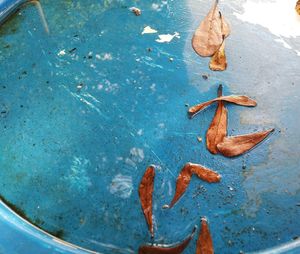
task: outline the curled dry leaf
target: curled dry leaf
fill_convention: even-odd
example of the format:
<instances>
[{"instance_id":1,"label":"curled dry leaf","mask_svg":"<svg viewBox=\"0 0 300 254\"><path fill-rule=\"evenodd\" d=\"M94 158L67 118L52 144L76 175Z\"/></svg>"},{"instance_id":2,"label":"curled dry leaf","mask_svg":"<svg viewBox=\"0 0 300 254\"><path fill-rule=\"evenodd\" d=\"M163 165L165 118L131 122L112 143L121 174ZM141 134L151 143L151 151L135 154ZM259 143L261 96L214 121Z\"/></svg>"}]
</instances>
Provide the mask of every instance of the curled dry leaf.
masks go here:
<instances>
[{"instance_id":1,"label":"curled dry leaf","mask_svg":"<svg viewBox=\"0 0 300 254\"><path fill-rule=\"evenodd\" d=\"M179 200L186 190L191 180L192 175L194 174L200 179L209 183L215 183L220 181L221 177L218 173L203 166L198 164L191 163L187 163L182 169L176 181L176 187L175 194L170 204L171 205L165 205L164 208L172 208L178 200Z\"/></svg>"},{"instance_id":2,"label":"curled dry leaf","mask_svg":"<svg viewBox=\"0 0 300 254\"><path fill-rule=\"evenodd\" d=\"M227 133L227 109L226 109L223 101L218 101L218 106L217 108L213 119L206 134L206 138L207 148L211 153L216 154L218 153L217 144L218 144L223 141L224 137L226 137ZM218 97L222 97L222 85L220 85L218 91Z\"/></svg>"},{"instance_id":3,"label":"curled dry leaf","mask_svg":"<svg viewBox=\"0 0 300 254\"><path fill-rule=\"evenodd\" d=\"M180 243L176 245L171 246L159 245L145 245L140 247L138 253L141 254L181 254L188 245L193 237L197 228L196 226L195 226L192 232L185 240Z\"/></svg>"},{"instance_id":4,"label":"curled dry leaf","mask_svg":"<svg viewBox=\"0 0 300 254\"><path fill-rule=\"evenodd\" d=\"M295 8L298 14L300 15L300 0L298 0L296 4L296 7Z\"/></svg>"},{"instance_id":5,"label":"curled dry leaf","mask_svg":"<svg viewBox=\"0 0 300 254\"><path fill-rule=\"evenodd\" d=\"M139 188L139 195L143 212L150 232L152 237L154 236L154 231L152 217L152 196L154 187L154 183L155 171L154 166L149 166L145 172L141 181Z\"/></svg>"},{"instance_id":6,"label":"curled dry leaf","mask_svg":"<svg viewBox=\"0 0 300 254\"><path fill-rule=\"evenodd\" d=\"M199 234L199 237L197 241L196 254L214 254L214 250L213 246L212 237L211 237L207 221L205 218L202 218L201 221L201 230Z\"/></svg>"},{"instance_id":7,"label":"curled dry leaf","mask_svg":"<svg viewBox=\"0 0 300 254\"><path fill-rule=\"evenodd\" d=\"M196 105L189 108L188 113L191 118L195 116L198 113L213 103L219 101L223 101L239 105L243 106L247 106L252 107L257 105L256 101L246 96L240 95L231 95L229 96L222 96L206 102L199 104Z\"/></svg>"},{"instance_id":8,"label":"curled dry leaf","mask_svg":"<svg viewBox=\"0 0 300 254\"><path fill-rule=\"evenodd\" d=\"M225 51L225 42L224 40L221 46L212 57L209 64L209 68L213 71L222 71L226 70L227 66L227 61Z\"/></svg>"},{"instance_id":9,"label":"curled dry leaf","mask_svg":"<svg viewBox=\"0 0 300 254\"><path fill-rule=\"evenodd\" d=\"M224 38L223 33L225 29L226 23L223 27L224 27L222 32L222 15L219 11L218 4L218 0L216 0L214 4L209 12L205 18L200 24L196 30L192 39L192 46L196 53L204 57L211 56L218 50L222 43Z\"/></svg>"},{"instance_id":10,"label":"curled dry leaf","mask_svg":"<svg viewBox=\"0 0 300 254\"><path fill-rule=\"evenodd\" d=\"M270 133L274 131L274 129L268 129L270 130L259 132L237 136L225 137L222 142L217 145L219 152L225 156L230 157L232 157L240 155L252 149L253 148L265 139Z\"/></svg>"}]
</instances>

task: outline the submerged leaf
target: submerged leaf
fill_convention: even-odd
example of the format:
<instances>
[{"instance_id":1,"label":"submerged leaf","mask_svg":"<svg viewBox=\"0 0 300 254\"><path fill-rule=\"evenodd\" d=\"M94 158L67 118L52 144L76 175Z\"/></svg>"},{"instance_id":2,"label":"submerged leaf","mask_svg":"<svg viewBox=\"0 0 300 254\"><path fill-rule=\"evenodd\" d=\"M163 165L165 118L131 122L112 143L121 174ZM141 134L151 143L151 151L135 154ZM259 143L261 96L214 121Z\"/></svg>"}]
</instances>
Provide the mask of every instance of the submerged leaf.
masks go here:
<instances>
[{"instance_id":1,"label":"submerged leaf","mask_svg":"<svg viewBox=\"0 0 300 254\"><path fill-rule=\"evenodd\" d=\"M145 172L140 184L139 189L139 195L144 215L150 232L152 237L154 236L153 222L152 219L152 196L154 187L154 183L155 171L154 166L149 166Z\"/></svg>"},{"instance_id":2,"label":"submerged leaf","mask_svg":"<svg viewBox=\"0 0 300 254\"><path fill-rule=\"evenodd\" d=\"M211 183L215 183L220 181L221 177L219 174L201 165L192 163L187 163L182 169L176 181L176 187L175 194L170 204L171 205L165 205L164 208L172 208L178 200L179 200L186 190L191 180L191 178L193 174L197 175L197 177L204 181Z\"/></svg>"},{"instance_id":3,"label":"submerged leaf","mask_svg":"<svg viewBox=\"0 0 300 254\"><path fill-rule=\"evenodd\" d=\"M300 15L300 0L298 0L296 4L296 7L295 8L298 14Z\"/></svg>"},{"instance_id":4,"label":"submerged leaf","mask_svg":"<svg viewBox=\"0 0 300 254\"><path fill-rule=\"evenodd\" d=\"M212 57L209 64L209 68L214 71L222 71L226 70L227 66L227 61L225 53L225 42L224 40L221 46Z\"/></svg>"},{"instance_id":5,"label":"submerged leaf","mask_svg":"<svg viewBox=\"0 0 300 254\"><path fill-rule=\"evenodd\" d=\"M191 118L195 116L198 113L213 103L219 101L223 101L239 105L243 106L247 106L252 107L257 105L256 101L246 96L240 95L232 95L228 96L222 96L206 102L199 104L196 105L190 108L189 107L188 113Z\"/></svg>"},{"instance_id":6,"label":"submerged leaf","mask_svg":"<svg viewBox=\"0 0 300 254\"><path fill-rule=\"evenodd\" d=\"M217 145L219 152L228 157L232 157L240 155L250 150L265 139L270 133L274 131L274 129L268 129L270 130L259 132L237 136L225 137L223 141Z\"/></svg>"},{"instance_id":7,"label":"submerged leaf","mask_svg":"<svg viewBox=\"0 0 300 254\"><path fill-rule=\"evenodd\" d=\"M180 243L176 245L171 246L159 245L145 245L140 247L138 253L141 254L181 254L188 245L193 237L197 227L195 226L192 232L185 240Z\"/></svg>"},{"instance_id":8,"label":"submerged leaf","mask_svg":"<svg viewBox=\"0 0 300 254\"><path fill-rule=\"evenodd\" d=\"M212 237L211 237L207 221L205 218L202 218L201 221L201 230L199 234L199 237L197 241L196 254L214 254L214 250L213 246Z\"/></svg>"},{"instance_id":9,"label":"submerged leaf","mask_svg":"<svg viewBox=\"0 0 300 254\"><path fill-rule=\"evenodd\" d=\"M222 16L217 5L218 5L218 0L216 0L213 6L205 18L200 24L196 30L192 39L192 46L196 53L204 57L211 56L218 50L222 43L224 38L223 34L226 24L223 27L223 32L222 30Z\"/></svg>"},{"instance_id":10,"label":"submerged leaf","mask_svg":"<svg viewBox=\"0 0 300 254\"><path fill-rule=\"evenodd\" d=\"M223 101L218 101L218 106L216 110L215 115L212 121L206 134L206 138L207 148L211 153L216 154L218 153L217 144L218 144L223 141L224 137L226 137L227 133L227 109L226 109ZM218 97L222 97L222 85L220 85L218 91Z\"/></svg>"}]
</instances>

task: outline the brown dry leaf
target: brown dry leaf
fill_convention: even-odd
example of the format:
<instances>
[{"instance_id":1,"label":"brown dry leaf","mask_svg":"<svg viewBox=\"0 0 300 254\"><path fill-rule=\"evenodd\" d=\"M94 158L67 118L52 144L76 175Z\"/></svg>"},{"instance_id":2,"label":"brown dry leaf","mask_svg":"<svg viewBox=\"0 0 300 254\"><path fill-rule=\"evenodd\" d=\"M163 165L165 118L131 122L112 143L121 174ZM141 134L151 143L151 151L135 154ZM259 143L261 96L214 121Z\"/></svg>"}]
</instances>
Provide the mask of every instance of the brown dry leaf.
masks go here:
<instances>
[{"instance_id":1,"label":"brown dry leaf","mask_svg":"<svg viewBox=\"0 0 300 254\"><path fill-rule=\"evenodd\" d=\"M209 68L213 71L222 71L226 70L227 66L227 61L225 51L225 40L224 40L221 46L211 58L209 65Z\"/></svg>"},{"instance_id":2,"label":"brown dry leaf","mask_svg":"<svg viewBox=\"0 0 300 254\"><path fill-rule=\"evenodd\" d=\"M217 144L218 144L223 141L224 137L226 137L227 133L227 110L225 106L223 101L218 101L218 106L216 110L215 115L206 134L206 138L207 148L212 154L216 154L218 153ZM222 97L222 85L220 85L218 91L218 97Z\"/></svg>"},{"instance_id":3,"label":"brown dry leaf","mask_svg":"<svg viewBox=\"0 0 300 254\"><path fill-rule=\"evenodd\" d=\"M213 103L219 101L223 101L239 105L243 106L247 106L252 107L257 105L256 101L246 96L240 95L231 95L229 96L222 96L206 102L199 104L196 105L189 108L188 113L191 118L195 116L198 113Z\"/></svg>"},{"instance_id":4,"label":"brown dry leaf","mask_svg":"<svg viewBox=\"0 0 300 254\"><path fill-rule=\"evenodd\" d=\"M195 226L192 232L185 240L180 243L176 245L171 246L159 245L148 245L140 246L138 253L141 254L181 254L188 245L193 237L197 227Z\"/></svg>"},{"instance_id":5,"label":"brown dry leaf","mask_svg":"<svg viewBox=\"0 0 300 254\"><path fill-rule=\"evenodd\" d=\"M154 166L149 166L145 172L140 184L139 189L139 195L144 215L150 232L152 237L154 237L154 231L152 217L152 197L154 186L155 169Z\"/></svg>"},{"instance_id":6,"label":"brown dry leaf","mask_svg":"<svg viewBox=\"0 0 300 254\"><path fill-rule=\"evenodd\" d=\"M298 0L296 4L296 7L295 8L298 14L300 15L300 0Z\"/></svg>"},{"instance_id":7,"label":"brown dry leaf","mask_svg":"<svg viewBox=\"0 0 300 254\"><path fill-rule=\"evenodd\" d=\"M224 38L222 28L222 17L218 7L218 0L216 0L214 4L209 12L205 18L200 24L196 30L192 39L192 46L196 53L204 57L211 56L218 50L222 43Z\"/></svg>"},{"instance_id":8,"label":"brown dry leaf","mask_svg":"<svg viewBox=\"0 0 300 254\"><path fill-rule=\"evenodd\" d=\"M212 237L211 237L207 221L205 218L202 218L201 221L201 230L199 234L199 237L197 241L196 254L214 254L214 250L213 246Z\"/></svg>"},{"instance_id":9,"label":"brown dry leaf","mask_svg":"<svg viewBox=\"0 0 300 254\"><path fill-rule=\"evenodd\" d=\"M222 24L221 30L222 28L222 33L224 37L225 38L229 36L231 32L230 24L229 23L220 12Z\"/></svg>"},{"instance_id":10,"label":"brown dry leaf","mask_svg":"<svg viewBox=\"0 0 300 254\"><path fill-rule=\"evenodd\" d=\"M220 153L228 157L232 157L240 155L250 150L265 139L270 133L274 131L274 129L268 129L270 130L259 132L237 136L225 137L222 142L217 145L217 147Z\"/></svg>"},{"instance_id":11,"label":"brown dry leaf","mask_svg":"<svg viewBox=\"0 0 300 254\"><path fill-rule=\"evenodd\" d=\"M172 208L178 200L179 200L186 190L191 180L191 178L193 174L197 175L197 177L204 181L211 183L215 183L220 181L221 177L219 174L201 165L192 163L186 163L184 167L182 169L176 181L176 187L175 194L170 204L171 205L165 205L164 208Z\"/></svg>"}]
</instances>

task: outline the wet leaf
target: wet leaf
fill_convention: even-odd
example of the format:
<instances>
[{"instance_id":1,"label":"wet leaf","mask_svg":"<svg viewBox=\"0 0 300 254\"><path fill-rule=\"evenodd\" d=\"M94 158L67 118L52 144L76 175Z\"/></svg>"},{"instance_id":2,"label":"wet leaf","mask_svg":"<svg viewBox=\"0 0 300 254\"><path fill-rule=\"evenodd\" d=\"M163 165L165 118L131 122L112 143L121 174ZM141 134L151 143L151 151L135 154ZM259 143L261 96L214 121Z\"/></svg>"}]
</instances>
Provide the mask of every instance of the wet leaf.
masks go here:
<instances>
[{"instance_id":1,"label":"wet leaf","mask_svg":"<svg viewBox=\"0 0 300 254\"><path fill-rule=\"evenodd\" d=\"M223 32L222 29L222 16L219 11L218 4L218 0L214 4L211 9L207 15L196 30L192 39L192 45L196 53L204 57L211 56L218 50L222 43L224 38L223 33L226 33L226 23L223 27Z\"/></svg>"},{"instance_id":2,"label":"wet leaf","mask_svg":"<svg viewBox=\"0 0 300 254\"><path fill-rule=\"evenodd\" d=\"M152 217L152 196L154 187L154 183L155 171L154 166L149 166L145 172L140 184L139 189L139 195L143 212L150 232L152 237L154 236L154 231Z\"/></svg>"},{"instance_id":3,"label":"wet leaf","mask_svg":"<svg viewBox=\"0 0 300 254\"><path fill-rule=\"evenodd\" d=\"M214 250L213 246L212 237L211 237L207 221L205 218L202 218L201 221L201 230L199 234L199 237L197 241L196 254L214 254Z\"/></svg>"},{"instance_id":4,"label":"wet leaf","mask_svg":"<svg viewBox=\"0 0 300 254\"><path fill-rule=\"evenodd\" d=\"M170 204L171 205L165 205L164 208L172 208L178 200L179 200L186 190L191 180L192 175L196 175L200 179L209 183L215 183L220 181L221 180L221 176L216 172L209 169L201 165L192 163L187 163L182 169L176 181L176 187L175 194Z\"/></svg>"},{"instance_id":5,"label":"wet leaf","mask_svg":"<svg viewBox=\"0 0 300 254\"><path fill-rule=\"evenodd\" d=\"M225 53L225 42L224 40L221 46L217 51L212 57L209 64L209 68L214 71L222 71L226 70L227 66L227 61Z\"/></svg>"},{"instance_id":6,"label":"wet leaf","mask_svg":"<svg viewBox=\"0 0 300 254\"><path fill-rule=\"evenodd\" d=\"M189 108L188 113L191 118L195 116L198 113L210 105L215 102L222 101L223 101L239 105L243 106L247 106L252 107L257 105L256 101L246 96L240 95L232 95L228 96L222 96L206 102L199 104L196 105Z\"/></svg>"},{"instance_id":7,"label":"wet leaf","mask_svg":"<svg viewBox=\"0 0 300 254\"><path fill-rule=\"evenodd\" d=\"M193 237L197 227L195 226L192 232L185 240L180 243L176 245L169 246L163 245L145 245L140 247L138 253L141 254L179 254L183 252L184 250L188 245Z\"/></svg>"},{"instance_id":8,"label":"wet leaf","mask_svg":"<svg viewBox=\"0 0 300 254\"><path fill-rule=\"evenodd\" d=\"M212 121L206 134L206 138L207 148L211 153L216 154L218 153L217 144L218 144L223 141L224 137L226 137L227 133L227 109L226 109L223 101L218 101L218 106L216 110L215 115ZM220 85L218 91L218 97L222 97L222 85Z\"/></svg>"},{"instance_id":9,"label":"wet leaf","mask_svg":"<svg viewBox=\"0 0 300 254\"><path fill-rule=\"evenodd\" d=\"M295 8L298 14L300 15L300 0L298 0L296 4L296 7Z\"/></svg>"},{"instance_id":10,"label":"wet leaf","mask_svg":"<svg viewBox=\"0 0 300 254\"><path fill-rule=\"evenodd\" d=\"M252 149L253 148L265 139L270 133L274 131L274 129L268 129L270 130L259 132L237 136L225 137L222 142L217 145L219 152L225 156L230 157L232 157L240 155Z\"/></svg>"}]
</instances>

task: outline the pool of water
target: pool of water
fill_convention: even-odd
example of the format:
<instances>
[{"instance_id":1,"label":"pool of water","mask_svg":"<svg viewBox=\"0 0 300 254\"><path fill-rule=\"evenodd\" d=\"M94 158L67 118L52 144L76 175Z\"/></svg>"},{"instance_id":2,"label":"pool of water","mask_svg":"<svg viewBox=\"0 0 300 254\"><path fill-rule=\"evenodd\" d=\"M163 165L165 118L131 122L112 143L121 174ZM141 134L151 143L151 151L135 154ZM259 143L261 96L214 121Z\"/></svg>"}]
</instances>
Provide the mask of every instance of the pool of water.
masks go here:
<instances>
[{"instance_id":1,"label":"pool of water","mask_svg":"<svg viewBox=\"0 0 300 254\"><path fill-rule=\"evenodd\" d=\"M181 241L200 220L200 216L208 216L216 253L233 253L257 251L296 239L300 234L299 137L299 61L300 41L298 33L284 33L272 30L266 22L253 17L253 6L258 10L268 4L272 7L282 1L222 1L220 7L232 25L232 33L227 41L228 70L221 73L210 72L207 59L201 59L193 51L190 43L193 32L210 7L207 1L183 1L75 0L57 1L43 0L41 3L49 29L47 34L35 5L25 5L0 28L0 59L1 63L0 86L0 193L4 199L19 209L26 218L39 227L64 240L103 253L136 253L140 244L151 241L140 205L137 189L142 175L149 164L157 165L154 198L155 243L171 243ZM243 108L229 105L229 134L235 135L275 127L275 133L256 149L238 158L230 159L210 154L205 147L205 142L198 142L197 137L205 138L205 133L214 114L215 106L210 107L192 120L187 118L187 106L213 98L220 83L224 85L224 93L245 94L257 100L257 108ZM172 199L177 175L183 165L189 161L205 165L220 172L223 176L221 184L209 185L194 179L183 197L173 209L165 210L161 207ZM173 34L179 33L170 43L157 43L158 34ZM134 16L129 9L135 5L142 10L142 16ZM158 33L141 35L146 25L156 29ZM195 253L195 238L184 253ZM299 18L292 19L300 26Z\"/></svg>"}]
</instances>

